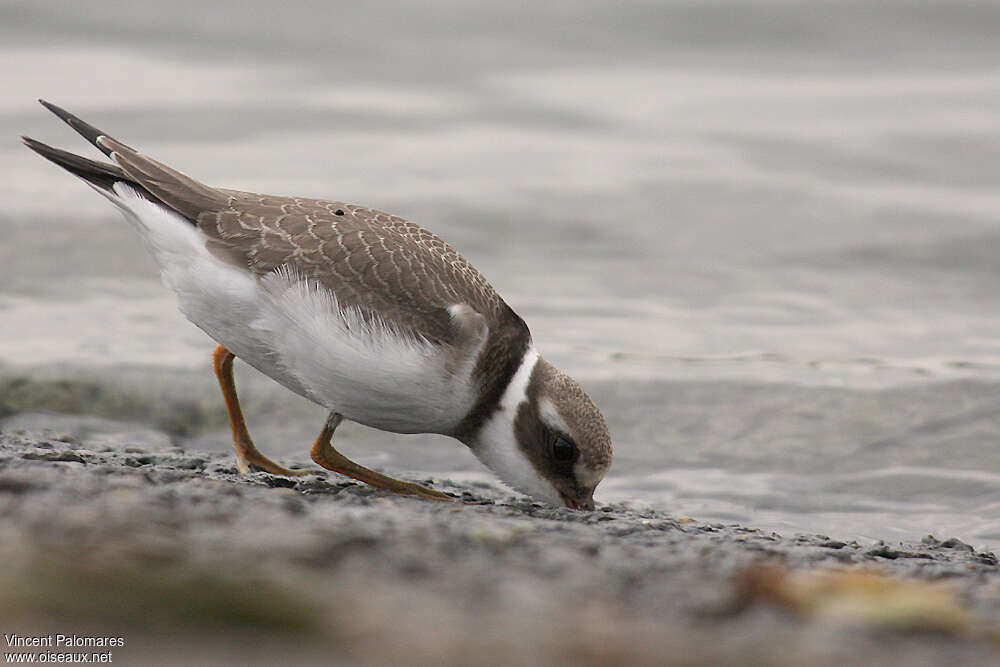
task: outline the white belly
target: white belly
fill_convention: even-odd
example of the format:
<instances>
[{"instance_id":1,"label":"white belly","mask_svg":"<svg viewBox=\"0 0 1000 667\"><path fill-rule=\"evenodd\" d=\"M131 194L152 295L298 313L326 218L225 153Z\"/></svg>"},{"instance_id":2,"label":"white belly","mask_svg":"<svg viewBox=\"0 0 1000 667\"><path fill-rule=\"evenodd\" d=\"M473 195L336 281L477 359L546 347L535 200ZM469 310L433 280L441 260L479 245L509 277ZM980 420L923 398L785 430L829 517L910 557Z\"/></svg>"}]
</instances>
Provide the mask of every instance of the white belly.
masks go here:
<instances>
[{"instance_id":1,"label":"white belly","mask_svg":"<svg viewBox=\"0 0 1000 667\"><path fill-rule=\"evenodd\" d=\"M478 349L466 350L458 360L453 351L400 332L385 324L365 322L354 310L340 308L333 294L288 272L277 272L261 278L217 258L206 249L202 233L175 214L134 195L127 187L115 186L120 198L117 203L149 244L159 264L164 282L178 294L180 310L195 324L239 358L295 392L351 420L383 430L405 433L429 432L448 433L472 408L476 393L470 379Z\"/></svg>"}]
</instances>

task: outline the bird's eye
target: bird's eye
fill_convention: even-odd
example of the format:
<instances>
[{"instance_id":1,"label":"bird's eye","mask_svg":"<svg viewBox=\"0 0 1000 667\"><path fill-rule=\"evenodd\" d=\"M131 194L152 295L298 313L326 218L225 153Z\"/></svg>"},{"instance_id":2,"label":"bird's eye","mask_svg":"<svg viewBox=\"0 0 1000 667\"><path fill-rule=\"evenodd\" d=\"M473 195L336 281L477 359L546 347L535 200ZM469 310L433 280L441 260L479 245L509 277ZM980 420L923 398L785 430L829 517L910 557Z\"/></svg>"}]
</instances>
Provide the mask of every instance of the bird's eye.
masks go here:
<instances>
[{"instance_id":1,"label":"bird's eye","mask_svg":"<svg viewBox=\"0 0 1000 667\"><path fill-rule=\"evenodd\" d=\"M576 457L577 449L574 443L562 435L556 435L552 445L552 455L554 460L560 462L572 462Z\"/></svg>"}]
</instances>

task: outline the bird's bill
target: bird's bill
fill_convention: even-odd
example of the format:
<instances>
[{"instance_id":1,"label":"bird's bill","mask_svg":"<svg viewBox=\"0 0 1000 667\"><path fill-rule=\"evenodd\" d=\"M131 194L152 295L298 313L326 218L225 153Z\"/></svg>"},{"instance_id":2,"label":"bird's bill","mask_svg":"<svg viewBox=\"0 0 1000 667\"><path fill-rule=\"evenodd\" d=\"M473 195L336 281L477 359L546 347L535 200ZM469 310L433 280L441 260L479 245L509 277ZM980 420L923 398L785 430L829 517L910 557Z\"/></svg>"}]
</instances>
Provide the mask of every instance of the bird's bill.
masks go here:
<instances>
[{"instance_id":1,"label":"bird's bill","mask_svg":"<svg viewBox=\"0 0 1000 667\"><path fill-rule=\"evenodd\" d=\"M593 489L585 494L578 497L574 497L560 491L560 497L566 507L578 510L587 510L591 511L595 509L595 503L593 497Z\"/></svg>"}]
</instances>

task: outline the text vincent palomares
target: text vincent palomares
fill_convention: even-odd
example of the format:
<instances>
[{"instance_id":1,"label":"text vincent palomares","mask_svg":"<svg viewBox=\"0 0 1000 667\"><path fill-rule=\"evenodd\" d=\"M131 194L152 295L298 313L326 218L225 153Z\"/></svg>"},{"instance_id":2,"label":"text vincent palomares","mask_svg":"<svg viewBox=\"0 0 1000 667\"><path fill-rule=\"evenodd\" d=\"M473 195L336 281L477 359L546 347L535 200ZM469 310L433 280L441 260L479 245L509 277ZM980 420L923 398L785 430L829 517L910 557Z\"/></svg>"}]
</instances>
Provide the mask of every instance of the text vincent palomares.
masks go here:
<instances>
[{"instance_id":1,"label":"text vincent palomares","mask_svg":"<svg viewBox=\"0 0 1000 667\"><path fill-rule=\"evenodd\" d=\"M123 647L125 642L123 637L111 636L88 636L56 634L52 635L23 636L16 634L4 634L7 647L42 647L46 648L61 647L69 648L90 647Z\"/></svg>"}]
</instances>

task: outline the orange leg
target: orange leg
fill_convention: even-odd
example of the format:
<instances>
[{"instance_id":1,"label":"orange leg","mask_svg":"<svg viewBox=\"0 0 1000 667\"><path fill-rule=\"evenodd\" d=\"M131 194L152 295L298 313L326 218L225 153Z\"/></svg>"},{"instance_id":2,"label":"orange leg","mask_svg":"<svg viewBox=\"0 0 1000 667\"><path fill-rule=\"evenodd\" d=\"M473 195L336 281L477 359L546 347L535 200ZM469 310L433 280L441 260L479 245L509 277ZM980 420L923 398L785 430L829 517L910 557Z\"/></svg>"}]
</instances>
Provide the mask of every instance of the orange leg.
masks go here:
<instances>
[{"instance_id":1,"label":"orange leg","mask_svg":"<svg viewBox=\"0 0 1000 667\"><path fill-rule=\"evenodd\" d=\"M331 411L322 430L311 447L311 457L318 464L327 469L361 481L377 488L428 499L447 501L455 500L452 497L440 492L414 483L397 480L371 470L351 461L333 447L331 441L334 432L342 420L342 415Z\"/></svg>"},{"instance_id":2,"label":"orange leg","mask_svg":"<svg viewBox=\"0 0 1000 667\"><path fill-rule=\"evenodd\" d=\"M213 354L214 369L225 401L232 430L238 470L245 474L252 470L251 466L272 474L290 476L300 476L319 473L317 471L288 469L272 461L260 452L253 443L247 428L236 391L233 373L233 362L236 356L223 346L218 344Z\"/></svg>"}]
</instances>

